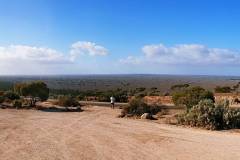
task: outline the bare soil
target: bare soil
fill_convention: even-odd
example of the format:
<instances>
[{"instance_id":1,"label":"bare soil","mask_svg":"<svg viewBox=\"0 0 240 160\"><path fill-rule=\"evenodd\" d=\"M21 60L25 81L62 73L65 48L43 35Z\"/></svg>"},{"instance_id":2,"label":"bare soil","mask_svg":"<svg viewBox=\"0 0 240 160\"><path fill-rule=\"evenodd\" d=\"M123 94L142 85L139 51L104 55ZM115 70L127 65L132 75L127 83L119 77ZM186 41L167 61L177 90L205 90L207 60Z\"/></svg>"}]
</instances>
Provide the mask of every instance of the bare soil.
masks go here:
<instances>
[{"instance_id":1,"label":"bare soil","mask_svg":"<svg viewBox=\"0 0 240 160\"><path fill-rule=\"evenodd\" d=\"M159 124L155 121L139 120L123 118L115 118L120 112L119 108L114 110L104 107L83 107L84 111L75 113L69 112L47 112L32 110L28 110L0 109L0 160L79 160L98 159L117 160L121 159L126 160L143 160L147 159L160 160L215 160L240 159L240 134L238 130L226 131L211 131L173 126L165 124Z\"/></svg>"}]
</instances>

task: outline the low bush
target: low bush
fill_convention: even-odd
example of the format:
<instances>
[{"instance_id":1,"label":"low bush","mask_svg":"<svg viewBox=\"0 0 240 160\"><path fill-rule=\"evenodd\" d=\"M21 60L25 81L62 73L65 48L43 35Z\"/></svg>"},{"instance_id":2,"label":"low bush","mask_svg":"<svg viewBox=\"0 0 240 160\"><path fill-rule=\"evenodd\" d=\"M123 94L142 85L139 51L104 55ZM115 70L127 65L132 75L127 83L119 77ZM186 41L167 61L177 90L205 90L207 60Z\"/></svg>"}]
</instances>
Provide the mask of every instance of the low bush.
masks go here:
<instances>
[{"instance_id":1,"label":"low bush","mask_svg":"<svg viewBox=\"0 0 240 160\"><path fill-rule=\"evenodd\" d=\"M187 88L191 85L187 84L177 84L172 86L171 85L171 90L179 90Z\"/></svg>"},{"instance_id":2,"label":"low bush","mask_svg":"<svg viewBox=\"0 0 240 160\"><path fill-rule=\"evenodd\" d=\"M149 114L153 115L159 112L160 110L161 112L160 106L154 105L153 106L149 105L146 103L145 103L143 98L133 98L129 103L129 105L123 108L123 109L122 113L125 114L131 114L136 116L140 116L144 113L151 113Z\"/></svg>"},{"instance_id":3,"label":"low bush","mask_svg":"<svg viewBox=\"0 0 240 160\"><path fill-rule=\"evenodd\" d=\"M199 103L183 114L178 116L178 123L181 124L185 125L189 125L193 127L200 127L212 130L228 129L235 128L240 128L240 111L239 109L235 110L229 108L229 102L227 101L223 102L219 104L214 104L213 100L206 99L205 100L201 100Z\"/></svg>"},{"instance_id":4,"label":"low bush","mask_svg":"<svg viewBox=\"0 0 240 160\"><path fill-rule=\"evenodd\" d=\"M5 99L3 96L0 96L0 103L3 103Z\"/></svg>"},{"instance_id":5,"label":"low bush","mask_svg":"<svg viewBox=\"0 0 240 160\"><path fill-rule=\"evenodd\" d=\"M8 92L5 92L3 96L8 99L13 100L20 99L20 96L17 94L11 91L6 91Z\"/></svg>"},{"instance_id":6,"label":"low bush","mask_svg":"<svg viewBox=\"0 0 240 160\"><path fill-rule=\"evenodd\" d=\"M227 86L222 86L224 87L218 86L214 89L215 91L215 93L231 93L232 90L231 87Z\"/></svg>"},{"instance_id":7,"label":"low bush","mask_svg":"<svg viewBox=\"0 0 240 160\"><path fill-rule=\"evenodd\" d=\"M80 105L76 99L70 96L59 96L57 103L57 105L63 106L66 107L75 107L80 106Z\"/></svg>"}]
</instances>

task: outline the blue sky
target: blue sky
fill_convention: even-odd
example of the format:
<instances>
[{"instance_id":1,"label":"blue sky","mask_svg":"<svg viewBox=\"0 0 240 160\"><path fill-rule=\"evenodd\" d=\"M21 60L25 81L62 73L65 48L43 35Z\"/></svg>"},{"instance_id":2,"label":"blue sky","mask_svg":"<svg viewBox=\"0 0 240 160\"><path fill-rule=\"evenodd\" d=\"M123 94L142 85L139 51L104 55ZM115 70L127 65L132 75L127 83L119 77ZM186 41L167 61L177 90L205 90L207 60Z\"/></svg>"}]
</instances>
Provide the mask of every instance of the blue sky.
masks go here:
<instances>
[{"instance_id":1,"label":"blue sky","mask_svg":"<svg viewBox=\"0 0 240 160\"><path fill-rule=\"evenodd\" d=\"M240 57L240 49L239 45L240 39L240 9L240 2L236 0L203 0L199 1L189 0L91 0L84 1L80 0L0 0L0 74L68 74L135 73L180 74L203 74L226 75L239 75Z\"/></svg>"}]
</instances>

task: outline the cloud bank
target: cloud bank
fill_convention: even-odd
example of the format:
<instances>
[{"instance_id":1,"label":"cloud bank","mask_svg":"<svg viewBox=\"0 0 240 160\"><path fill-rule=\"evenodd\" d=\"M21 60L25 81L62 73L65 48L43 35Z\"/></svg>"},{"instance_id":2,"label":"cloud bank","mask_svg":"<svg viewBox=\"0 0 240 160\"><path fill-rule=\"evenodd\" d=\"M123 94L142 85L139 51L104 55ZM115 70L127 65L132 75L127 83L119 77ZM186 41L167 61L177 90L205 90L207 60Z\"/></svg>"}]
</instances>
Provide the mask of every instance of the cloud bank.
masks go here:
<instances>
[{"instance_id":1,"label":"cloud bank","mask_svg":"<svg viewBox=\"0 0 240 160\"><path fill-rule=\"evenodd\" d=\"M62 65L67 65L77 63L78 58L82 55L93 56L104 56L108 54L108 50L102 46L100 46L92 42L80 41L72 44L69 52L64 54L54 49L44 47L40 47L24 45L18 45L0 46L0 74L39 74L37 73L44 74L49 74L59 73L65 69L61 68L65 66Z\"/></svg>"},{"instance_id":2,"label":"cloud bank","mask_svg":"<svg viewBox=\"0 0 240 160\"><path fill-rule=\"evenodd\" d=\"M53 49L40 47L36 47L23 45L9 45L11 46L4 47L0 47L0 59L1 63L10 63L13 61L24 62L28 61L29 63L30 61L36 63L51 63L49 64L56 63L63 63L68 62L68 58L61 53Z\"/></svg>"},{"instance_id":3,"label":"cloud bank","mask_svg":"<svg viewBox=\"0 0 240 160\"><path fill-rule=\"evenodd\" d=\"M82 41L78 41L70 45L69 51L67 53L63 53L53 48L41 47L26 45L18 45L0 46L0 75L7 74L67 74L110 73L154 73L177 74L189 74L193 73L200 74L225 74L229 73L233 74L240 73L237 68L240 64L240 51L236 50L220 48L212 48L199 44L183 44L171 46L167 46L163 44L156 44L146 45L141 48L142 53L134 56L128 55L122 59L120 54L115 60L114 57L102 58L92 58L94 57L105 56L109 54L108 49L100 45L93 42ZM116 62L120 58L119 63Z\"/></svg>"},{"instance_id":4,"label":"cloud bank","mask_svg":"<svg viewBox=\"0 0 240 160\"><path fill-rule=\"evenodd\" d=\"M219 48L210 48L204 45L196 44L185 44L177 45L170 47L168 47L162 44L154 44L150 45L146 45L142 47L142 50L143 54L135 57L131 56L124 59L121 59L120 62L124 63L135 64L139 64L147 62L162 64L182 64L186 65L189 64L193 65L210 64L229 64L233 65L236 64L240 64L240 51L236 50L225 49ZM137 61L138 63L135 62Z\"/></svg>"}]
</instances>

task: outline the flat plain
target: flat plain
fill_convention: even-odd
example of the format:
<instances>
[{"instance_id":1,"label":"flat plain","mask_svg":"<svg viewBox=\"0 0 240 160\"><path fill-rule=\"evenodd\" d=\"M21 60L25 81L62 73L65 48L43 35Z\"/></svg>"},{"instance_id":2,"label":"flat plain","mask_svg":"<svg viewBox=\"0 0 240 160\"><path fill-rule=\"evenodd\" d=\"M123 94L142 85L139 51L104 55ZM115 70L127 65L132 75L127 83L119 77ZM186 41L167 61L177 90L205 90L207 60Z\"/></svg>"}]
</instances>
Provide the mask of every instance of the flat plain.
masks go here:
<instances>
[{"instance_id":1,"label":"flat plain","mask_svg":"<svg viewBox=\"0 0 240 160\"><path fill-rule=\"evenodd\" d=\"M240 77L234 76L215 76L179 75L167 75L135 74L124 75L67 75L45 76L0 76L0 82L8 82L13 83L31 81L39 80L43 81L47 84L50 89L70 89L82 91L103 91L114 90L118 88L125 90L129 90L139 88L146 88L146 91L156 87L159 92L163 93L171 91L171 86L178 84L188 84L192 86L200 86L206 89L213 91L216 86L231 86L235 85L240 81Z\"/></svg>"}]
</instances>

